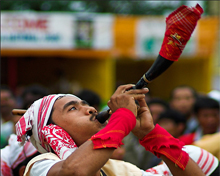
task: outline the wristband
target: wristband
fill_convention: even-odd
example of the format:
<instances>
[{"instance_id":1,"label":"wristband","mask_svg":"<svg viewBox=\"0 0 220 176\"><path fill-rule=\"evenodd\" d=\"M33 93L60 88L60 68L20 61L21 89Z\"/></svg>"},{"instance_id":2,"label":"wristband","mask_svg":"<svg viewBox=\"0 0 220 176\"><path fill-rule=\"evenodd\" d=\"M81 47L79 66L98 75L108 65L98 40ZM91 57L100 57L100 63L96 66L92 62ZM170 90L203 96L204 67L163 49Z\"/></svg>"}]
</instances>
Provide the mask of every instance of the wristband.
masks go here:
<instances>
[{"instance_id":1,"label":"wristband","mask_svg":"<svg viewBox=\"0 0 220 176\"><path fill-rule=\"evenodd\" d=\"M91 139L94 145L93 149L108 148L117 148L121 145L123 144L122 141L123 138L130 133L131 130L135 127L136 123L136 119L133 113L129 110L125 108L121 108L117 110L112 114L110 119L108 123L105 128L101 130L96 134L91 137Z\"/></svg>"},{"instance_id":2,"label":"wristband","mask_svg":"<svg viewBox=\"0 0 220 176\"><path fill-rule=\"evenodd\" d=\"M141 140L139 140L140 144L145 147L146 150L149 151L155 155L159 158L161 155L165 155L166 157L172 161L183 170L184 170L187 164L189 159L189 155L184 151L182 149L184 143L180 141L181 140L175 138L171 135L164 129L157 124L156 124L155 128Z\"/></svg>"}]
</instances>

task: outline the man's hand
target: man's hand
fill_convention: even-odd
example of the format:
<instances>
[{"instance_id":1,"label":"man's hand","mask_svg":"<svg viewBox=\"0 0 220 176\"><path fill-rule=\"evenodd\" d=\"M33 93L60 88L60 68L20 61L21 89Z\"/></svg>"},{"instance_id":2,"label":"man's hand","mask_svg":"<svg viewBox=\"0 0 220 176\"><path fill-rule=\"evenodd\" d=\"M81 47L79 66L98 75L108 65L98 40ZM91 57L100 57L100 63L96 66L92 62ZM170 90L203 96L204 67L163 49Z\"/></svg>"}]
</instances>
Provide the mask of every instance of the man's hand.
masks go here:
<instances>
[{"instance_id":1,"label":"man's hand","mask_svg":"<svg viewBox=\"0 0 220 176\"><path fill-rule=\"evenodd\" d=\"M147 88L141 89L134 89L128 90L134 86L133 84L127 84L129 85L125 85L119 86L108 102L108 105L112 113L114 113L117 109L122 108L126 108L133 112L134 115L137 116L137 106L135 102L135 100L142 99L144 99L145 95L149 90Z\"/></svg>"},{"instance_id":2,"label":"man's hand","mask_svg":"<svg viewBox=\"0 0 220 176\"><path fill-rule=\"evenodd\" d=\"M140 98L142 99L138 99L139 106L137 114L137 120L135 128L132 131L134 135L138 137L138 139L141 139L151 131L153 130L155 126L154 125L152 116L148 107L144 98Z\"/></svg>"}]
</instances>

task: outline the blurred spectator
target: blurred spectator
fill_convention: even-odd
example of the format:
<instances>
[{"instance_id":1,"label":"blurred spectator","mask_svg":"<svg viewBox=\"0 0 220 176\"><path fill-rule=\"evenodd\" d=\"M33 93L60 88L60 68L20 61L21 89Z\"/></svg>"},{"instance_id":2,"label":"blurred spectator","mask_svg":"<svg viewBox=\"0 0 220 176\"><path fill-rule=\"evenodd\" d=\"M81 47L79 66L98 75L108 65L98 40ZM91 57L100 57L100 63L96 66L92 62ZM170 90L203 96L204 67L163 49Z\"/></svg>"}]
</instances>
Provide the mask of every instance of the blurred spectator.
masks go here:
<instances>
[{"instance_id":1,"label":"blurred spectator","mask_svg":"<svg viewBox=\"0 0 220 176\"><path fill-rule=\"evenodd\" d=\"M184 115L185 115L186 119L187 119L186 128L184 132L185 134L190 133L195 131L198 126L198 122L193 113L193 107L197 97L197 92L191 87L187 85L176 86L171 92L170 99L170 107L173 109L178 111Z\"/></svg>"},{"instance_id":2,"label":"blurred spectator","mask_svg":"<svg viewBox=\"0 0 220 176\"><path fill-rule=\"evenodd\" d=\"M149 103L147 103L153 118L155 125L157 122L157 120L160 114L168 109L169 109L169 104L167 102L160 98L152 98L152 99L147 102Z\"/></svg>"},{"instance_id":3,"label":"blurred spectator","mask_svg":"<svg viewBox=\"0 0 220 176\"><path fill-rule=\"evenodd\" d=\"M10 144L8 145L2 149L1 150L1 176L23 176L25 169L25 168L27 164L31 159L39 154L40 154L36 149L31 143L32 142L27 141L24 146L20 145L18 141L17 143L17 136L14 134L12 134L9 139L8 143Z\"/></svg>"},{"instance_id":4,"label":"blurred spectator","mask_svg":"<svg viewBox=\"0 0 220 176\"><path fill-rule=\"evenodd\" d=\"M16 103L19 109L21 109L22 105L22 100L21 96L24 91L26 87L27 86L21 85L16 86L16 89L14 90L14 94L16 99Z\"/></svg>"},{"instance_id":5,"label":"blurred spectator","mask_svg":"<svg viewBox=\"0 0 220 176\"><path fill-rule=\"evenodd\" d=\"M189 134L185 134L185 135L179 137L179 139L183 141L186 145L191 144L196 141L201 139L203 135L212 134L213 134L220 131L220 118L219 113L220 107L219 103L215 100L211 98L207 97L202 97L198 98L194 106L194 111L199 123L199 126L195 132Z\"/></svg>"},{"instance_id":6,"label":"blurred spectator","mask_svg":"<svg viewBox=\"0 0 220 176\"><path fill-rule=\"evenodd\" d=\"M177 138L182 135L186 125L186 120L185 116L177 111L170 109L166 111L161 113L159 116L157 123L162 127L168 131L173 137Z\"/></svg>"},{"instance_id":7,"label":"blurred spectator","mask_svg":"<svg viewBox=\"0 0 220 176\"><path fill-rule=\"evenodd\" d=\"M182 135L186 125L186 119L184 115L177 111L171 109L167 109L167 110L161 113L158 118L157 123L162 127L168 131L171 135L177 138ZM153 167L157 165L162 161L161 159L156 157L157 156L152 156L151 161L149 167Z\"/></svg>"},{"instance_id":8,"label":"blurred spectator","mask_svg":"<svg viewBox=\"0 0 220 176\"><path fill-rule=\"evenodd\" d=\"M9 144L10 145L5 146L7 143L4 144L5 147L1 149L1 175L4 176L22 176L24 172L25 168L27 164L31 159L39 154L35 148L31 143L32 142L26 142L24 146L21 146L17 141L17 136L13 134L14 132L14 125L18 120L21 116L13 116L11 112L15 107L11 106L11 108L8 107L8 111L6 111L11 113L9 113L12 117L13 121L11 125L12 130L10 130L10 134ZM21 108L24 109L28 109L31 104L36 100L45 96L49 93L46 88L43 87L39 85L32 85L28 87L27 87L22 94L21 99L22 97L22 104ZM15 97L13 97L13 104L11 101L10 105L15 104ZM1 100L1 107L2 105L2 98ZM7 128L8 130L8 126L3 129ZM1 90L1 94L2 96L2 92Z\"/></svg>"},{"instance_id":9,"label":"blurred spectator","mask_svg":"<svg viewBox=\"0 0 220 176\"><path fill-rule=\"evenodd\" d=\"M86 101L90 106L93 106L99 113L101 106L101 99L99 95L93 91L92 90L84 89L80 91L75 95L77 96L81 99Z\"/></svg>"},{"instance_id":10,"label":"blurred spectator","mask_svg":"<svg viewBox=\"0 0 220 176\"><path fill-rule=\"evenodd\" d=\"M153 154L145 150L145 148L141 145L140 144L138 138L135 137L133 133L129 133L123 140L124 145L125 149L125 153L123 159L123 161L129 162L144 170L150 168L151 158L155 157L154 156Z\"/></svg>"},{"instance_id":11,"label":"blurred spectator","mask_svg":"<svg viewBox=\"0 0 220 176\"><path fill-rule=\"evenodd\" d=\"M151 153L147 151L139 144L139 140L132 134L134 133L131 133L124 138L124 142L125 152L123 160L131 163L134 164L140 168L145 169L145 170L153 166L151 161L154 157L155 156ZM157 98L151 98L147 103L153 118L155 124L160 114L168 109L169 109L169 104L165 101L163 99Z\"/></svg>"},{"instance_id":12,"label":"blurred spectator","mask_svg":"<svg viewBox=\"0 0 220 176\"><path fill-rule=\"evenodd\" d=\"M20 108L24 109L28 109L34 101L35 101L48 95L49 93L49 92L45 87L38 85L32 85L27 87L26 87L21 96L22 100L22 107Z\"/></svg>"},{"instance_id":13,"label":"blurred spectator","mask_svg":"<svg viewBox=\"0 0 220 176\"><path fill-rule=\"evenodd\" d=\"M55 75L56 79L56 81L55 82L51 82L51 85L49 86L50 92L57 94L60 93L69 94L67 93L72 93L80 89L81 86L80 86L78 82L71 82L67 77L67 73L62 69L58 68L54 70L53 74Z\"/></svg>"},{"instance_id":14,"label":"blurred spectator","mask_svg":"<svg viewBox=\"0 0 220 176\"><path fill-rule=\"evenodd\" d=\"M15 97L12 91L8 86L4 85L2 85L1 88L1 142L0 147L2 148L7 145L10 134L14 133L14 125L16 122L16 117L12 115L12 109L17 108L16 101Z\"/></svg>"},{"instance_id":15,"label":"blurred spectator","mask_svg":"<svg viewBox=\"0 0 220 176\"><path fill-rule=\"evenodd\" d=\"M1 116L3 121L2 121L3 123L9 121L13 120L13 116L11 112L14 107L15 109L16 105L15 97L12 91L8 86L4 85L2 85L1 88Z\"/></svg>"}]
</instances>

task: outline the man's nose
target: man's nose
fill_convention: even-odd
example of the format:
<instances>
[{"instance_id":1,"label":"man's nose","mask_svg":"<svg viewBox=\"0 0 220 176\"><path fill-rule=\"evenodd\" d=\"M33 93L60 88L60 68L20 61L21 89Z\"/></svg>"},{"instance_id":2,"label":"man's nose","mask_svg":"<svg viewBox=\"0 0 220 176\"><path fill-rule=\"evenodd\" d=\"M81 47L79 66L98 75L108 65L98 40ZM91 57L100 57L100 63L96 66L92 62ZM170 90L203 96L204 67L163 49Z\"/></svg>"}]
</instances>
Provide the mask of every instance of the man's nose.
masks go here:
<instances>
[{"instance_id":1,"label":"man's nose","mask_svg":"<svg viewBox=\"0 0 220 176\"><path fill-rule=\"evenodd\" d=\"M89 114L97 113L97 110L93 107L89 106L88 108L87 106L86 112L89 116Z\"/></svg>"}]
</instances>

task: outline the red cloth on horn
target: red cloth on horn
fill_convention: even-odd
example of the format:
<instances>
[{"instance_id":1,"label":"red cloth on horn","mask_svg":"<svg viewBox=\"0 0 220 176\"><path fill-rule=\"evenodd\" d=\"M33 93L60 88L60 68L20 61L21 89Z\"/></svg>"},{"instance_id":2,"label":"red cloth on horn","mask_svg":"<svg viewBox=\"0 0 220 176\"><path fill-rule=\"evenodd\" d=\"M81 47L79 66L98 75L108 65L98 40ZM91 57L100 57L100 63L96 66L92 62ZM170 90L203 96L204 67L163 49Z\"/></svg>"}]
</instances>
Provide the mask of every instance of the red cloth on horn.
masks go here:
<instances>
[{"instance_id":1,"label":"red cloth on horn","mask_svg":"<svg viewBox=\"0 0 220 176\"><path fill-rule=\"evenodd\" d=\"M191 8L184 5L183 5L169 15L166 19L166 30L164 38L161 49L159 53L161 56L169 60L173 61L177 61L181 54L185 46L189 39L197 24L197 22L201 17L202 12L203 14L203 10L199 4L197 4L196 7Z\"/></svg>"},{"instance_id":2,"label":"red cloth on horn","mask_svg":"<svg viewBox=\"0 0 220 176\"><path fill-rule=\"evenodd\" d=\"M97 133L91 137L91 139L94 145L93 149L108 148L116 148L123 144L122 141L123 138L127 135L128 135L131 130L135 127L136 123L136 118L133 113L129 110L125 108L120 108L112 114L110 119L108 123L105 128L101 130Z\"/></svg>"},{"instance_id":3,"label":"red cloth on horn","mask_svg":"<svg viewBox=\"0 0 220 176\"><path fill-rule=\"evenodd\" d=\"M158 158L162 155L164 155L172 161L177 165L183 170L184 170L187 164L189 159L189 155L184 151L183 152L182 148L184 144L180 140L175 138L171 135L164 129L157 124L156 124L155 128L141 140L139 140L140 144L145 147L146 150L149 151L158 157Z\"/></svg>"}]
</instances>

